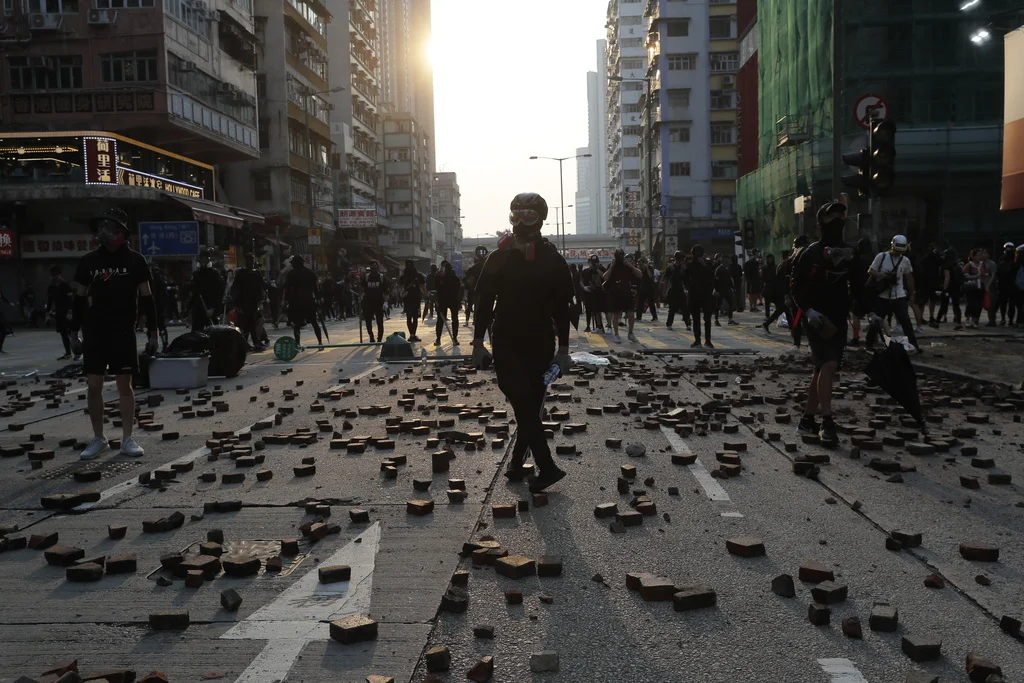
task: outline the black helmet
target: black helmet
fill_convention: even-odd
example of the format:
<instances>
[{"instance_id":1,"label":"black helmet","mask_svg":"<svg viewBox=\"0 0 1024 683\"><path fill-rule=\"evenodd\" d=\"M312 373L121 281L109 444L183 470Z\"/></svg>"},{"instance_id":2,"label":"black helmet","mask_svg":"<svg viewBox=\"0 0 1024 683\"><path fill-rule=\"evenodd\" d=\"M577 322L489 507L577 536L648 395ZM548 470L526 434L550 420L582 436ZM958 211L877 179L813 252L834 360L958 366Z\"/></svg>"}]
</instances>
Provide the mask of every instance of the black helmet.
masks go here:
<instances>
[{"instance_id":1,"label":"black helmet","mask_svg":"<svg viewBox=\"0 0 1024 683\"><path fill-rule=\"evenodd\" d=\"M130 232L128 225L128 217L125 211L116 207L112 207L107 209L98 216L94 217L90 222L90 227L93 232L97 232L103 224L107 224L112 223L116 225L126 233Z\"/></svg>"},{"instance_id":2,"label":"black helmet","mask_svg":"<svg viewBox=\"0 0 1024 683\"><path fill-rule=\"evenodd\" d=\"M684 255L682 251L678 250L674 252L673 257L674 260L679 260L684 258Z\"/></svg>"},{"instance_id":3,"label":"black helmet","mask_svg":"<svg viewBox=\"0 0 1024 683\"><path fill-rule=\"evenodd\" d=\"M305 261L304 256L296 254L289 260L293 266L297 266L304 265Z\"/></svg>"},{"instance_id":4,"label":"black helmet","mask_svg":"<svg viewBox=\"0 0 1024 683\"><path fill-rule=\"evenodd\" d=\"M832 215L841 213L845 214L847 211L847 207L838 201L830 201L821 206L818 211L816 217L818 224L821 225L825 224Z\"/></svg>"},{"instance_id":5,"label":"black helmet","mask_svg":"<svg viewBox=\"0 0 1024 683\"><path fill-rule=\"evenodd\" d=\"M694 245L691 249L691 255L695 258L699 258L704 256L705 250L703 246L699 245Z\"/></svg>"},{"instance_id":6,"label":"black helmet","mask_svg":"<svg viewBox=\"0 0 1024 683\"><path fill-rule=\"evenodd\" d=\"M548 217L548 207L546 201L537 193L528 192L516 195L510 203L510 223L514 226L522 225L528 227L537 226L539 230L541 223Z\"/></svg>"},{"instance_id":7,"label":"black helmet","mask_svg":"<svg viewBox=\"0 0 1024 683\"><path fill-rule=\"evenodd\" d=\"M487 257L488 253L486 246L482 245L478 245L475 250L475 255L477 259L482 259Z\"/></svg>"},{"instance_id":8,"label":"black helmet","mask_svg":"<svg viewBox=\"0 0 1024 683\"><path fill-rule=\"evenodd\" d=\"M807 235L800 235L793 239L793 248L802 248L808 246L810 241Z\"/></svg>"}]
</instances>

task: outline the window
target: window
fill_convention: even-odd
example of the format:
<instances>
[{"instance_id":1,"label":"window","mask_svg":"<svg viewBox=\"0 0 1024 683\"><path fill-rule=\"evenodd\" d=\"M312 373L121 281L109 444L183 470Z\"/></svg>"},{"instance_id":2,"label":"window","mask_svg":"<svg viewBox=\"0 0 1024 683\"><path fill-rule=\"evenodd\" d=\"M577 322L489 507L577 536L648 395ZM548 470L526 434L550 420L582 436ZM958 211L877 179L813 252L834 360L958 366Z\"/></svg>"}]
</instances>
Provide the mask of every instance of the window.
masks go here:
<instances>
[{"instance_id":1,"label":"window","mask_svg":"<svg viewBox=\"0 0 1024 683\"><path fill-rule=\"evenodd\" d=\"M634 147L626 147L623 151L624 157L639 157L639 152L638 148Z\"/></svg>"},{"instance_id":2,"label":"window","mask_svg":"<svg viewBox=\"0 0 1024 683\"><path fill-rule=\"evenodd\" d=\"M150 8L154 7L154 0L95 0L95 6L99 9L123 9Z\"/></svg>"},{"instance_id":3,"label":"window","mask_svg":"<svg viewBox=\"0 0 1024 683\"><path fill-rule=\"evenodd\" d=\"M621 68L624 70L631 70L644 69L646 59L638 57L631 57L621 59Z\"/></svg>"},{"instance_id":4,"label":"window","mask_svg":"<svg viewBox=\"0 0 1024 683\"><path fill-rule=\"evenodd\" d=\"M13 57L8 58L10 70L11 90L16 91L55 90L77 89L83 87L82 56L36 57Z\"/></svg>"},{"instance_id":5,"label":"window","mask_svg":"<svg viewBox=\"0 0 1024 683\"><path fill-rule=\"evenodd\" d=\"M299 129L289 127L289 152L302 156L304 158L308 158L308 153L305 149L305 135L304 131Z\"/></svg>"},{"instance_id":6,"label":"window","mask_svg":"<svg viewBox=\"0 0 1024 683\"><path fill-rule=\"evenodd\" d=\"M79 11L79 7L78 0L29 0L29 13L75 13ZM5 1L5 13L9 14L13 12L6 12L7 4Z\"/></svg>"},{"instance_id":7,"label":"window","mask_svg":"<svg viewBox=\"0 0 1024 683\"><path fill-rule=\"evenodd\" d=\"M307 181L294 177L290 178L291 201L295 202L303 203L307 201L308 185Z\"/></svg>"},{"instance_id":8,"label":"window","mask_svg":"<svg viewBox=\"0 0 1024 683\"><path fill-rule=\"evenodd\" d=\"M697 55L694 53L686 54L671 54L667 56L668 71L691 70L696 68Z\"/></svg>"},{"instance_id":9,"label":"window","mask_svg":"<svg viewBox=\"0 0 1024 683\"><path fill-rule=\"evenodd\" d=\"M640 136L642 133L642 127L635 125L630 125L622 127L622 134L625 136Z\"/></svg>"},{"instance_id":10,"label":"window","mask_svg":"<svg viewBox=\"0 0 1024 683\"><path fill-rule=\"evenodd\" d=\"M669 142L690 142L690 128L689 124L684 126L675 126L669 128Z\"/></svg>"},{"instance_id":11,"label":"window","mask_svg":"<svg viewBox=\"0 0 1024 683\"><path fill-rule=\"evenodd\" d=\"M738 52L714 52L710 53L710 65L712 73L733 72L738 69L739 63Z\"/></svg>"},{"instance_id":12,"label":"window","mask_svg":"<svg viewBox=\"0 0 1024 683\"><path fill-rule=\"evenodd\" d=\"M323 36L326 36L326 21L317 13L312 4L303 0L287 0L290 5L310 24Z\"/></svg>"},{"instance_id":13,"label":"window","mask_svg":"<svg viewBox=\"0 0 1024 683\"><path fill-rule=\"evenodd\" d=\"M106 83L131 82L150 82L159 80L157 69L157 57L155 51L137 51L133 52L113 53L100 56L101 68L101 80Z\"/></svg>"},{"instance_id":14,"label":"window","mask_svg":"<svg viewBox=\"0 0 1024 683\"><path fill-rule=\"evenodd\" d=\"M621 47L626 48L639 48L644 46L645 42L643 38L626 38L621 40Z\"/></svg>"},{"instance_id":15,"label":"window","mask_svg":"<svg viewBox=\"0 0 1024 683\"><path fill-rule=\"evenodd\" d=\"M625 91L641 91L644 87L644 83L636 81L627 81L622 83L622 86Z\"/></svg>"},{"instance_id":16,"label":"window","mask_svg":"<svg viewBox=\"0 0 1024 683\"><path fill-rule=\"evenodd\" d=\"M637 113L640 111L640 107L638 103L628 103L623 105L623 111L626 113Z\"/></svg>"},{"instance_id":17,"label":"window","mask_svg":"<svg viewBox=\"0 0 1024 683\"><path fill-rule=\"evenodd\" d=\"M196 65L186 66L186 61L169 51L166 54L168 77L168 84L224 114L248 125L255 126L257 122L256 99L241 90L223 91L221 81L199 69ZM263 88L261 96L265 96L266 79L258 76L256 82L258 94ZM260 125L260 135L264 135L264 126Z\"/></svg>"},{"instance_id":18,"label":"window","mask_svg":"<svg viewBox=\"0 0 1024 683\"><path fill-rule=\"evenodd\" d=\"M625 170L623 173L623 178L633 180L639 179L640 173L638 169L633 169L629 170Z\"/></svg>"},{"instance_id":19,"label":"window","mask_svg":"<svg viewBox=\"0 0 1024 683\"><path fill-rule=\"evenodd\" d=\"M668 103L669 107L688 107L690 103L690 89L669 89L667 92Z\"/></svg>"},{"instance_id":20,"label":"window","mask_svg":"<svg viewBox=\"0 0 1024 683\"><path fill-rule=\"evenodd\" d=\"M735 137L736 127L733 123L717 122L711 123L711 144L716 145L724 145L735 144Z\"/></svg>"},{"instance_id":21,"label":"window","mask_svg":"<svg viewBox=\"0 0 1024 683\"><path fill-rule=\"evenodd\" d=\"M669 197L668 202L668 210L670 215L680 216L678 215L688 216L692 214L692 209L693 197Z\"/></svg>"},{"instance_id":22,"label":"window","mask_svg":"<svg viewBox=\"0 0 1024 683\"><path fill-rule=\"evenodd\" d=\"M269 119L259 119L259 143L260 149L270 149L270 123Z\"/></svg>"},{"instance_id":23,"label":"window","mask_svg":"<svg viewBox=\"0 0 1024 683\"><path fill-rule=\"evenodd\" d=\"M735 215L735 197L731 196L717 196L712 198L712 215Z\"/></svg>"},{"instance_id":24,"label":"window","mask_svg":"<svg viewBox=\"0 0 1024 683\"><path fill-rule=\"evenodd\" d=\"M673 162L669 164L670 176L677 177L690 176L690 162Z\"/></svg>"},{"instance_id":25,"label":"window","mask_svg":"<svg viewBox=\"0 0 1024 683\"><path fill-rule=\"evenodd\" d=\"M736 37L734 31L735 21L735 17L731 16L717 16L709 18L710 39L732 39Z\"/></svg>"},{"instance_id":26,"label":"window","mask_svg":"<svg viewBox=\"0 0 1024 683\"><path fill-rule=\"evenodd\" d=\"M673 20L667 22L666 31L666 35L669 37L686 37L689 33L689 20Z\"/></svg>"},{"instance_id":27,"label":"window","mask_svg":"<svg viewBox=\"0 0 1024 683\"><path fill-rule=\"evenodd\" d=\"M710 92L711 100L710 109L714 110L731 109L735 108L734 100L735 90L713 90Z\"/></svg>"},{"instance_id":28,"label":"window","mask_svg":"<svg viewBox=\"0 0 1024 683\"><path fill-rule=\"evenodd\" d=\"M211 38L211 25L206 13L189 0L163 0L166 13L172 16L195 32L208 40Z\"/></svg>"},{"instance_id":29,"label":"window","mask_svg":"<svg viewBox=\"0 0 1024 683\"><path fill-rule=\"evenodd\" d=\"M620 26L630 26L641 25L643 22L643 17L640 15L632 15L628 16L624 16L620 17L619 22Z\"/></svg>"},{"instance_id":30,"label":"window","mask_svg":"<svg viewBox=\"0 0 1024 683\"><path fill-rule=\"evenodd\" d=\"M269 171L260 171L252 173L252 179L254 190L254 195L256 200L265 201L273 200L272 191L272 185Z\"/></svg>"},{"instance_id":31,"label":"window","mask_svg":"<svg viewBox=\"0 0 1024 683\"><path fill-rule=\"evenodd\" d=\"M737 161L712 161L712 179L735 179L737 176Z\"/></svg>"}]
</instances>

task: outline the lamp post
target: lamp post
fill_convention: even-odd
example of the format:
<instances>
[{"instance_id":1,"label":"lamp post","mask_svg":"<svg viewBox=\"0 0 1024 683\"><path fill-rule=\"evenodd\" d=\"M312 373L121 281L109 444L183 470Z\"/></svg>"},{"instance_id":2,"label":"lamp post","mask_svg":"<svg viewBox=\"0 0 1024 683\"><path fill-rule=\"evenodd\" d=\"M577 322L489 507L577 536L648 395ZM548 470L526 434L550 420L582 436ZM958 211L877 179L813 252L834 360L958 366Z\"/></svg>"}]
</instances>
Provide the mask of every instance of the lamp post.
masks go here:
<instances>
[{"instance_id":1,"label":"lamp post","mask_svg":"<svg viewBox=\"0 0 1024 683\"><path fill-rule=\"evenodd\" d=\"M653 173L653 123L652 114L653 92L652 79L648 77L630 78L625 78L618 76L608 76L607 80L617 82L641 82L646 84L645 111L646 122L644 139L645 139L647 175L647 194L645 204L647 219L647 249L648 257L652 257L653 247L654 220L653 201L654 190Z\"/></svg>"},{"instance_id":2,"label":"lamp post","mask_svg":"<svg viewBox=\"0 0 1024 683\"><path fill-rule=\"evenodd\" d=\"M585 154L558 158L554 157L540 156L529 156L531 160L543 159L557 161L559 165L560 185L560 200L561 210L563 214L565 209L564 198L563 162L570 159L587 158L593 157L591 153L585 153ZM561 248L564 252L565 246L564 230L562 231Z\"/></svg>"}]
</instances>

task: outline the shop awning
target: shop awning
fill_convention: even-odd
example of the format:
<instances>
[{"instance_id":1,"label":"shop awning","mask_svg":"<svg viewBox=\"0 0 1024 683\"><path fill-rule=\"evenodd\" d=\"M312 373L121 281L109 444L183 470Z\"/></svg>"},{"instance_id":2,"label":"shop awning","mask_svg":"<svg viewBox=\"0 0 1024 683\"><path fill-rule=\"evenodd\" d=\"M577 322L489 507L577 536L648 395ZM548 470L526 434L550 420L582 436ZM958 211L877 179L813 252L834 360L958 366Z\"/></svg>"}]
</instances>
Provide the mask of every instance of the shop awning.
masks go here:
<instances>
[{"instance_id":1,"label":"shop awning","mask_svg":"<svg viewBox=\"0 0 1024 683\"><path fill-rule=\"evenodd\" d=\"M244 220L233 212L231 208L226 205L202 200L181 198L171 195L166 195L171 199L191 209L193 215L197 221L238 229L243 227Z\"/></svg>"},{"instance_id":2,"label":"shop awning","mask_svg":"<svg viewBox=\"0 0 1024 683\"><path fill-rule=\"evenodd\" d=\"M241 218L246 222L259 226L263 226L265 223L265 218L263 215L240 208L233 208L232 210Z\"/></svg>"}]
</instances>

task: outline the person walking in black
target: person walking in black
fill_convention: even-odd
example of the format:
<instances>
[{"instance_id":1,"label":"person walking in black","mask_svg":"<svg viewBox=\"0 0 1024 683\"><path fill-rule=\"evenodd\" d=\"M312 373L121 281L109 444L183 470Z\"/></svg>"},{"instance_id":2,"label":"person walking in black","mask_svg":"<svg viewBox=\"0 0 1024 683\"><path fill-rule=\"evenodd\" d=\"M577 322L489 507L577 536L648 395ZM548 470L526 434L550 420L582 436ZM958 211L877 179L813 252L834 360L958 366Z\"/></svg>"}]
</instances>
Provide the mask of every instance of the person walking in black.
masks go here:
<instances>
[{"instance_id":1,"label":"person walking in black","mask_svg":"<svg viewBox=\"0 0 1024 683\"><path fill-rule=\"evenodd\" d=\"M50 268L51 280L48 291L46 310L47 315L53 317L56 330L61 338L65 353L57 360L67 360L73 357L71 346L71 315L74 293L70 285L64 281L61 272L61 267L55 265Z\"/></svg>"},{"instance_id":2,"label":"person walking in black","mask_svg":"<svg viewBox=\"0 0 1024 683\"><path fill-rule=\"evenodd\" d=\"M435 281L435 286L437 317L435 329L436 333L435 346L440 346L446 320L450 312L451 333L454 346L458 346L459 314L462 283L448 261L443 261Z\"/></svg>"},{"instance_id":3,"label":"person walking in black","mask_svg":"<svg viewBox=\"0 0 1024 683\"><path fill-rule=\"evenodd\" d=\"M849 311L851 304L850 271L856 265L855 250L843 242L843 232L846 216L846 207L837 200L822 206L816 214L822 238L802 251L796 261L793 274L793 297L801 312L800 316L811 350L814 369L808 389L808 396L804 414L798 426L798 433L808 435L817 434L822 445L833 446L838 443L837 429L832 414L832 394L836 376L842 368L845 355ZM820 429L815 419L818 413L822 415Z\"/></svg>"},{"instance_id":4,"label":"person walking in black","mask_svg":"<svg viewBox=\"0 0 1024 683\"><path fill-rule=\"evenodd\" d=\"M416 335L420 316L420 306L425 288L425 277L416 270L413 260L406 260L405 269L399 278L399 284L408 330L410 335L409 342L418 342L422 340Z\"/></svg>"},{"instance_id":5,"label":"person walking in black","mask_svg":"<svg viewBox=\"0 0 1024 683\"><path fill-rule=\"evenodd\" d=\"M548 213L547 202L537 193L523 193L511 201L510 216L514 238L487 257L478 285L472 361L474 367L484 369L488 357L483 338L493 321L492 340L493 361L499 387L513 408L517 429L507 476L512 480L521 479L527 453L532 454L539 470L537 478L530 485L530 492L540 492L561 480L566 475L554 462L544 432L541 413L546 389L544 376L554 362L564 376L572 363L568 352L569 332L569 307L573 287L567 263L554 246L541 237L540 232Z\"/></svg>"},{"instance_id":6,"label":"person walking in black","mask_svg":"<svg viewBox=\"0 0 1024 683\"><path fill-rule=\"evenodd\" d=\"M194 274L190 283L191 301L191 330L196 331L202 331L211 325L218 324L223 308L223 302L226 285L224 279L213 266L212 256L208 254Z\"/></svg>"},{"instance_id":7,"label":"person walking in black","mask_svg":"<svg viewBox=\"0 0 1024 683\"><path fill-rule=\"evenodd\" d=\"M122 429L121 454L133 457L144 456L144 451L132 435L135 418L135 399L132 380L139 367L136 333L135 329L140 305L145 316L148 340L146 347L147 355L155 354L158 343L156 306L151 287L151 273L143 256L129 247L128 215L115 207L91 222L101 246L82 257L76 268L71 347L74 353L83 352L87 388L88 410L95 436L80 455L83 460L93 460L109 447L104 431L103 387L105 373L114 375L118 391ZM79 329L85 338L79 340Z\"/></svg>"},{"instance_id":8,"label":"person walking in black","mask_svg":"<svg viewBox=\"0 0 1024 683\"><path fill-rule=\"evenodd\" d=\"M760 312L757 307L758 301L762 298L763 288L763 283L761 279L761 274L762 262L759 249L751 249L750 256L742 266L747 287L746 288L750 312ZM737 285L736 290L737 298L742 299L742 291Z\"/></svg>"},{"instance_id":9,"label":"person walking in black","mask_svg":"<svg viewBox=\"0 0 1024 683\"><path fill-rule=\"evenodd\" d=\"M369 263L370 270L363 277L362 281L363 297L362 318L365 323L370 343L377 341L383 341L384 331L384 312L385 302L390 286L384 274L380 272L378 261L374 260ZM375 339L372 327L372 323L375 318L377 325L377 336Z\"/></svg>"},{"instance_id":10,"label":"person walking in black","mask_svg":"<svg viewBox=\"0 0 1024 683\"><path fill-rule=\"evenodd\" d=\"M793 340L793 346L785 353L796 353L800 351L802 336L801 326L797 323L798 317L798 309L792 296L792 277L795 264L801 253L809 244L809 238L805 235L800 235L793 240L793 249L778 267L777 272L777 284L781 292L781 298L791 336ZM770 325L770 321L765 327L767 332Z\"/></svg>"},{"instance_id":11,"label":"person walking in black","mask_svg":"<svg viewBox=\"0 0 1024 683\"><path fill-rule=\"evenodd\" d=\"M437 299L437 286L438 270L437 265L432 264L426 278L426 294L422 318L425 320L434 315Z\"/></svg>"},{"instance_id":12,"label":"person walking in black","mask_svg":"<svg viewBox=\"0 0 1024 683\"><path fill-rule=\"evenodd\" d=\"M317 344L322 344L322 334L318 323L317 308L319 301L319 290L317 278L314 272L305 266L304 258L300 255L296 255L291 258L292 269L288 272L284 290L284 297L287 304L287 312L296 343L300 343L300 331L307 324L311 325L317 339Z\"/></svg>"},{"instance_id":13,"label":"person walking in black","mask_svg":"<svg viewBox=\"0 0 1024 683\"><path fill-rule=\"evenodd\" d=\"M942 290L940 306L933 327L938 329L941 320L945 318L950 304L952 305L954 320L954 331L959 331L963 329L960 299L964 282L964 276L963 267L959 262L956 250L948 249L943 253L942 270Z\"/></svg>"},{"instance_id":14,"label":"person walking in black","mask_svg":"<svg viewBox=\"0 0 1024 683\"><path fill-rule=\"evenodd\" d=\"M480 245L475 248L475 258L474 263L466 272L464 278L464 282L467 295L466 300L466 325L469 325L472 317L475 300L475 291L483 266L488 254L487 247Z\"/></svg>"},{"instance_id":15,"label":"person walking in black","mask_svg":"<svg viewBox=\"0 0 1024 683\"><path fill-rule=\"evenodd\" d=\"M1003 245L1003 256L997 267L997 274L996 278L998 297L993 310L998 312L1000 317L999 326L1014 327L1015 317L1016 312L1013 303L1016 297L1016 288L1015 279L1017 267L1015 261L1015 246L1012 242L1008 242Z\"/></svg>"},{"instance_id":16,"label":"person walking in black","mask_svg":"<svg viewBox=\"0 0 1024 683\"><path fill-rule=\"evenodd\" d=\"M657 288L654 276L654 265L644 257L638 257L635 265L640 271L641 275L638 287L636 314L636 320L641 320L644 313L650 309L652 322L658 322L657 307Z\"/></svg>"},{"instance_id":17,"label":"person walking in black","mask_svg":"<svg viewBox=\"0 0 1024 683\"><path fill-rule=\"evenodd\" d=\"M166 321L167 297L167 284L162 270L159 265L154 263L150 265L151 279L152 277L151 286L156 306L157 316L157 325L162 346L162 350L166 351L169 341Z\"/></svg>"},{"instance_id":18,"label":"person walking in black","mask_svg":"<svg viewBox=\"0 0 1024 683\"><path fill-rule=\"evenodd\" d=\"M604 270L601 265L599 256L593 253L589 259L588 267L581 272L581 284L587 319L586 332L592 331L599 334L605 333L604 321L601 314L605 309L605 292L603 286L603 280Z\"/></svg>"},{"instance_id":19,"label":"person walking in black","mask_svg":"<svg viewBox=\"0 0 1024 683\"><path fill-rule=\"evenodd\" d=\"M261 273L258 268L255 255L248 255L247 267L236 270L231 295L232 304L237 307L239 316L238 325L244 337L250 337L251 343L250 351L261 351L269 341L265 336L262 306L266 292L266 284Z\"/></svg>"},{"instance_id":20,"label":"person walking in black","mask_svg":"<svg viewBox=\"0 0 1024 683\"><path fill-rule=\"evenodd\" d=\"M695 341L690 348L699 348L701 344L701 316L703 315L705 346L710 349L714 348L711 339L711 322L712 314L715 309L715 272L710 264L706 262L704 246L696 245L691 248L692 261L687 269L686 285Z\"/></svg>"},{"instance_id":21,"label":"person walking in black","mask_svg":"<svg viewBox=\"0 0 1024 683\"><path fill-rule=\"evenodd\" d=\"M679 312L689 330L690 326L690 317L687 309L686 278L686 268L684 255L682 251L676 251L673 255L673 261L663 273L662 281L665 292L664 300L668 308L666 324L666 329L672 329L675 316Z\"/></svg>"},{"instance_id":22,"label":"person walking in black","mask_svg":"<svg viewBox=\"0 0 1024 683\"><path fill-rule=\"evenodd\" d=\"M727 267L732 280L732 289L734 293L734 298L731 304L730 317L731 321L732 312L743 312L744 308L743 283L744 270L742 265L738 261L738 255L733 254Z\"/></svg>"},{"instance_id":23,"label":"person walking in black","mask_svg":"<svg viewBox=\"0 0 1024 683\"><path fill-rule=\"evenodd\" d=\"M270 270L267 284L269 308L272 324L275 330L279 329L279 319L281 311L282 292L277 281L280 274L275 270Z\"/></svg>"},{"instance_id":24,"label":"person walking in black","mask_svg":"<svg viewBox=\"0 0 1024 683\"><path fill-rule=\"evenodd\" d=\"M713 264L714 272L715 294L714 302L715 306L714 315L715 326L720 326L719 317L720 313L724 308L728 317L728 324L733 325L737 324L733 318L733 312L736 308L734 304L737 298L742 302L742 296L737 296L735 286L736 281L731 271L731 267L726 265L717 255ZM739 309L742 310L742 303Z\"/></svg>"}]
</instances>

